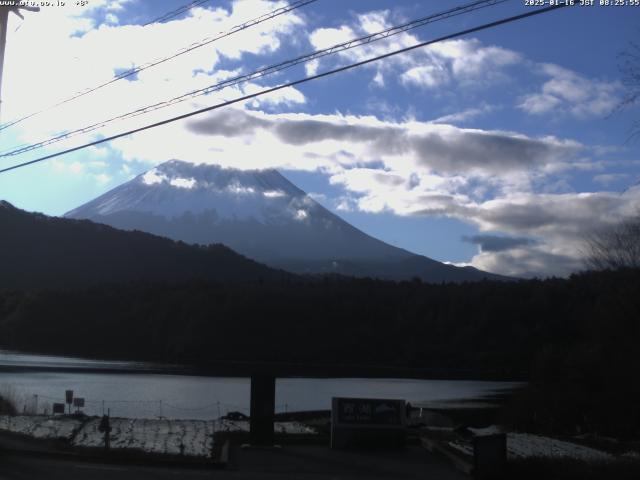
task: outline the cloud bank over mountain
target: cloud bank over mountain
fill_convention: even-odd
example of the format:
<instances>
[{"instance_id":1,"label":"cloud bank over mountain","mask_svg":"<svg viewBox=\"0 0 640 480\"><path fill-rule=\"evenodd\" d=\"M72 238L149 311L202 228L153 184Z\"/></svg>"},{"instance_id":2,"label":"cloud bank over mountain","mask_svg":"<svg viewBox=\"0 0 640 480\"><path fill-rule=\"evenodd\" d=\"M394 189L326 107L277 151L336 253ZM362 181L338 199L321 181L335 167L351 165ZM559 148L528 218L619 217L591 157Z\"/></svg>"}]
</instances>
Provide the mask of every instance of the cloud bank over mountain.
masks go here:
<instances>
[{"instance_id":1,"label":"cloud bank over mountain","mask_svg":"<svg viewBox=\"0 0 640 480\"><path fill-rule=\"evenodd\" d=\"M479 251L460 262L498 273L521 276L566 275L582 267L579 244L589 233L635 213L637 188L626 189L638 179L640 168L637 149L609 144L610 133L599 135L600 122L620 100L620 84L604 71L578 65L571 57L531 50L513 35L496 30L495 35L463 38L442 42L335 78L283 90L228 108L122 139L48 163L37 192L58 181L75 197L65 204L77 205L171 158L248 170L273 168L312 174L323 206L335 212L404 218L454 219L474 229L467 242L451 232L452 253L476 244ZM142 27L153 16L150 4L124 0L94 0L85 8L49 9L20 23L12 17L4 78L3 118L14 118L39 109L130 68L144 64L287 4L283 1L241 0L194 8L181 18ZM282 60L397 25L432 12L424 7L394 1L375 11L361 4L345 13L317 2L176 58L168 66L149 68L130 78L114 83L105 94L92 94L39 115L4 136L8 146L35 141L157 103ZM301 77L405 47L465 24L465 16L457 23L438 23L321 59L285 73L232 87L105 127L89 135L57 144L46 153L188 112ZM0 178L0 187L15 197L25 196L15 183ZM47 38L48 51L28 38ZM190 179L174 180L179 188L190 189ZM520 242L496 241L489 237L527 239ZM567 127L596 125L586 133ZM536 33L523 23L522 37ZM46 71L48 89L40 88Z\"/></svg>"}]
</instances>

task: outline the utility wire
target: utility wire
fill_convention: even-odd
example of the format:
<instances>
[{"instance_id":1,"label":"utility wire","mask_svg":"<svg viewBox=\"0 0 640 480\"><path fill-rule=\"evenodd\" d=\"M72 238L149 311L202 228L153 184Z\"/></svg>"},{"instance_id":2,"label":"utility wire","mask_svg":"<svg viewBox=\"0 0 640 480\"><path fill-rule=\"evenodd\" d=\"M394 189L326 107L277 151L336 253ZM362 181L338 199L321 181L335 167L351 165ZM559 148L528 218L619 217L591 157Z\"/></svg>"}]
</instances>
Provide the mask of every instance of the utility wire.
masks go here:
<instances>
[{"instance_id":1,"label":"utility wire","mask_svg":"<svg viewBox=\"0 0 640 480\"><path fill-rule=\"evenodd\" d=\"M153 24L162 22L168 20L188 11L202 4L206 3L211 0L197 0L166 13L159 17L143 25L143 27Z\"/></svg>"},{"instance_id":2,"label":"utility wire","mask_svg":"<svg viewBox=\"0 0 640 480\"><path fill-rule=\"evenodd\" d=\"M258 97L263 95L346 71L384 59L444 41L520 20L553 11L569 5L565 3L534 10L521 14L509 17L453 33L374 57L311 76L266 89L184 114L151 124L114 135L32 160L11 166L0 170L0 174L90 147L167 124Z\"/></svg>"},{"instance_id":3,"label":"utility wire","mask_svg":"<svg viewBox=\"0 0 640 480\"><path fill-rule=\"evenodd\" d=\"M284 14L285 14L319 0L297 0L284 7L279 8L231 28L212 37L207 37L200 41L183 48L171 55L167 57L158 58L134 68L130 69L119 74L111 79L96 86L82 90L63 100L48 107L21 117L6 123L0 126L0 132L17 124L70 102L101 89L118 81L135 75L145 70L172 60L180 56L191 52L196 49L210 44L244 30Z\"/></svg>"},{"instance_id":4,"label":"utility wire","mask_svg":"<svg viewBox=\"0 0 640 480\"><path fill-rule=\"evenodd\" d=\"M43 141L19 147L0 153L0 158L14 156L68 139L78 135L89 133L116 121L126 120L189 100L234 86L288 69L300 64L305 63L344 51L379 41L428 24L471 12L508 1L509 0L479 0L471 3L414 20L398 26L394 26L372 34L345 42L292 59L260 69L244 75L237 76L209 86L186 93L172 99L143 107L82 128L62 133Z\"/></svg>"}]
</instances>

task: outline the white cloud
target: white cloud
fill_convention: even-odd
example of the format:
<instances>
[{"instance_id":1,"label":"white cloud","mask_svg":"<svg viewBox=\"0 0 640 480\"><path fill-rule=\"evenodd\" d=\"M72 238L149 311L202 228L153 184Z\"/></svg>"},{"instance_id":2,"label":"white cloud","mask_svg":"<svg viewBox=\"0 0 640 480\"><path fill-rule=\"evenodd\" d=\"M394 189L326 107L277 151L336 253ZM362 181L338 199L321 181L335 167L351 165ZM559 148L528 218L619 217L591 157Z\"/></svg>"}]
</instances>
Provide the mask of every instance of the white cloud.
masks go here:
<instances>
[{"instance_id":1,"label":"white cloud","mask_svg":"<svg viewBox=\"0 0 640 480\"><path fill-rule=\"evenodd\" d=\"M504 196L484 201L473 201L467 196L452 193L451 186L443 183L435 190L421 188L407 189L405 185L391 189L386 185L371 181L367 188L344 181L344 176L338 178L347 188L352 187L361 195L351 198L357 209L368 212L391 211L401 215L423 215L451 217L473 224L483 232L500 232L519 237L532 239L530 243L521 242L511 248L482 251L473 257L470 264L480 269L508 275L521 276L541 276L554 275L565 276L584 267L582 259L585 248L585 240L591 233L611 226L623 219L637 215L637 206L640 201L640 187L635 187L622 194L614 192L597 192L554 194L529 193Z\"/></svg>"},{"instance_id":2,"label":"white cloud","mask_svg":"<svg viewBox=\"0 0 640 480\"><path fill-rule=\"evenodd\" d=\"M155 145L163 157L187 158L197 162L209 162L213 143L216 149L216 162L233 162L234 167L250 169L264 167L315 170L319 168L340 168L363 161L381 161L388 169L406 172L438 172L445 175L463 174L504 179L520 171L543 168L549 164L573 158L583 147L576 142L549 137L533 138L513 132L489 131L413 121L393 122L365 116L322 115L252 112L236 109L226 109L187 123L187 129L174 128L170 137L165 133L147 134L145 140L140 140L147 148L147 158L153 162L160 159L151 153L148 145ZM133 141L118 141L114 144L127 151L125 144L132 145ZM249 153L257 150L265 154L249 159ZM167 140L185 137L181 142ZM227 161L227 151L233 152Z\"/></svg>"},{"instance_id":3,"label":"white cloud","mask_svg":"<svg viewBox=\"0 0 640 480\"><path fill-rule=\"evenodd\" d=\"M109 11L120 11L124 10L126 5L133 3L137 0L102 0L101 3L106 4L106 9ZM88 3L93 3L92 1Z\"/></svg>"},{"instance_id":4,"label":"white cloud","mask_svg":"<svg viewBox=\"0 0 640 480\"><path fill-rule=\"evenodd\" d=\"M607 173L595 175L593 179L595 182L607 187L615 183L620 181L627 180L632 176L627 173Z\"/></svg>"},{"instance_id":5,"label":"white cloud","mask_svg":"<svg viewBox=\"0 0 640 480\"><path fill-rule=\"evenodd\" d=\"M611 113L620 100L619 93L621 89L619 82L609 82L601 80L587 78L567 69L554 64L541 64L538 72L550 78L542 86L540 92L530 94L523 97L520 102L519 108L532 115L540 115L550 113L561 113L570 115L577 118L604 116Z\"/></svg>"},{"instance_id":6,"label":"white cloud","mask_svg":"<svg viewBox=\"0 0 640 480\"><path fill-rule=\"evenodd\" d=\"M297 220L302 221L306 220L308 217L308 213L307 211L302 209L297 209L299 210L296 210L294 218Z\"/></svg>"},{"instance_id":7,"label":"white cloud","mask_svg":"<svg viewBox=\"0 0 640 480\"><path fill-rule=\"evenodd\" d=\"M109 14L105 15L105 22L109 24L116 25L120 24L119 23L119 19L116 15L112 13L107 13Z\"/></svg>"},{"instance_id":8,"label":"white cloud","mask_svg":"<svg viewBox=\"0 0 640 480\"><path fill-rule=\"evenodd\" d=\"M77 174L81 173L84 169L84 165L81 163L77 161L75 161L68 165L68 169L73 173Z\"/></svg>"},{"instance_id":9,"label":"white cloud","mask_svg":"<svg viewBox=\"0 0 640 480\"><path fill-rule=\"evenodd\" d=\"M329 202L339 211L392 212L398 215L428 215L452 217L473 224L483 232L500 232L517 237L535 238L535 242L500 251L481 251L470 263L500 273L523 275L566 274L580 263L578 245L590 228L629 214L632 197L603 193L537 193L536 188L554 183L555 166L560 163L562 171L580 166L584 147L575 141L553 137L535 138L513 132L480 130L417 121L391 122L368 116L318 115L295 113L269 113L228 108L181 125L175 125L164 132L158 130L114 143L126 156L155 162L175 158L245 169L276 168L324 171L329 177L330 183L344 189L344 195ZM293 216L302 220L303 213L294 210Z\"/></svg>"},{"instance_id":10,"label":"white cloud","mask_svg":"<svg viewBox=\"0 0 640 480\"><path fill-rule=\"evenodd\" d=\"M440 86L450 81L449 70L443 65L434 64L436 65L429 65L413 67L405 72L401 75L401 80L403 84L428 88L432 88Z\"/></svg>"},{"instance_id":11,"label":"white cloud","mask_svg":"<svg viewBox=\"0 0 640 480\"><path fill-rule=\"evenodd\" d=\"M96 9L109 7L114 11L123 9L127 2L111 3L97 0L88 3L92 8L49 8L31 16L16 30L15 18L11 17L11 39L7 46L3 92L3 119L14 119L52 105L81 91L103 83L122 71L159 59L211 36L213 32L225 31L238 24L285 5L284 1L248 0L235 1L230 12L221 8L199 9L182 19L147 26L103 24L97 27L92 17ZM72 130L89 125L214 84L239 71L226 71L216 68L222 57L239 60L248 53L257 55L272 52L281 47L280 36L292 37L305 22L297 12L291 12L170 60L170 69L164 66L152 67L127 80L116 82L99 91L89 94L30 119L14 129L20 142L35 142L54 135L63 130ZM193 109L194 103L186 102L159 111L159 115L140 116L102 129L103 134L122 131L153 120L183 113ZM287 89L260 100L260 104L291 105L304 103L304 96L296 89ZM237 96L243 92L255 92L259 86L249 83L242 89L228 89L204 99L207 103L230 96ZM32 38L46 38L47 48L42 48L42 42L33 42ZM64 53L51 56L52 51Z\"/></svg>"},{"instance_id":12,"label":"white cloud","mask_svg":"<svg viewBox=\"0 0 640 480\"><path fill-rule=\"evenodd\" d=\"M452 84L477 87L490 85L507 78L503 72L504 68L519 63L522 57L517 53L497 46L486 46L476 39L461 39L440 42L404 55L393 57L367 67L376 71L373 81L376 86L384 86L384 71L400 72L398 76L401 83L408 87L433 88ZM338 28L320 28L310 33L309 41L317 49L322 49L357 38L379 32L401 22L393 21L391 11L386 10L370 12L356 16L351 25L343 25ZM343 61L356 62L416 44L420 42L416 29L413 33L405 32L348 50L342 51L338 55ZM311 71L316 71L319 66L315 62Z\"/></svg>"},{"instance_id":13,"label":"white cloud","mask_svg":"<svg viewBox=\"0 0 640 480\"><path fill-rule=\"evenodd\" d=\"M105 161L95 160L83 162L77 161L70 161L59 158L51 160L49 165L53 172L73 177L80 180L90 180L101 186L105 185L111 181L113 177L104 171L108 165Z\"/></svg>"},{"instance_id":14,"label":"white cloud","mask_svg":"<svg viewBox=\"0 0 640 480\"><path fill-rule=\"evenodd\" d=\"M389 20L390 13L387 9L383 11L375 11L359 15L360 30L368 34L373 34L389 28Z\"/></svg>"},{"instance_id":15,"label":"white cloud","mask_svg":"<svg viewBox=\"0 0 640 480\"><path fill-rule=\"evenodd\" d=\"M374 85L382 89L385 85L385 79L383 73L379 70L374 77L372 81Z\"/></svg>"},{"instance_id":16,"label":"white cloud","mask_svg":"<svg viewBox=\"0 0 640 480\"><path fill-rule=\"evenodd\" d=\"M604 192L576 193L552 175L574 169L595 168L595 163L581 158L587 149L577 141L549 136L535 137L512 131L463 128L448 124L465 122L491 111L495 106L482 105L445 115L431 122L384 120L371 116L333 114L269 113L253 110L304 106L308 101L300 90L289 88L235 107L216 111L188 122L176 123L112 142L109 148L92 149L91 156L105 158L113 149L127 159L154 164L173 158L199 163L214 163L242 169L277 168L324 172L331 184L344 190L336 199L323 198L340 211L392 212L398 215L440 215L467 221L489 236L497 232L536 241L517 243L506 249L483 250L471 260L472 265L500 273L518 275L565 274L579 264L578 242L592 229L629 214L640 197L634 189L622 195ZM196 10L185 18L143 28L133 25L103 25L96 29L92 20L73 13L33 16L15 33L8 47L3 117L12 118L41 108L81 89L111 78L115 71L138 65L249 19L285 3L256 0L238 0L230 11L219 8ZM175 60L170 68L150 68L133 81L121 81L109 87L109 95L92 95L34 119L21 132L21 140L38 140L58 130L94 122L241 74L242 70L219 70L221 58L242 60L244 54L265 54L280 49L282 34L291 38L304 22L301 17L291 13ZM407 87L430 89L453 86L489 85L506 79L506 69L523 61L518 53L472 39L443 42L409 55L397 56L373 67L372 84L387 88L395 77ZM544 65L541 72L548 77L541 90L522 99L520 107L533 115L563 110L579 118L602 114L617 98L609 83L585 78L554 65ZM352 25L314 30L309 39L315 48L322 48L388 27L391 13L384 11L360 15ZM101 134L107 135L264 88L256 84L248 84L102 129ZM417 36L408 33L339 54L338 62L356 61L418 42ZM110 182L105 163L85 164L56 161L51 164L58 172L91 177L98 183ZM128 3L97 0L91 4L119 11ZM148 185L169 180L152 170L142 178ZM66 55L53 56L30 38L47 38L47 46ZM295 206L290 215L304 222L307 212L304 205ZM253 195L256 191L237 185L229 187L236 195ZM614 174L602 173L593 179L605 185L615 181ZM195 188L194 179L174 179L176 187ZM326 59L305 65L309 75L316 73ZM132 175L131 166L123 164L118 174ZM42 71L47 71L47 88L42 88ZM540 193L553 189L564 188L565 193ZM282 193L275 190L264 195L275 198Z\"/></svg>"},{"instance_id":17,"label":"white cloud","mask_svg":"<svg viewBox=\"0 0 640 480\"><path fill-rule=\"evenodd\" d=\"M521 55L509 50L494 46L484 46L476 39L462 39L442 42L430 46L425 49L425 61L417 61L420 65L407 70L401 77L402 81L405 85L412 85L427 88L433 88L456 81L464 85L486 85L505 78L501 72L504 67L518 63Z\"/></svg>"},{"instance_id":18,"label":"white cloud","mask_svg":"<svg viewBox=\"0 0 640 480\"><path fill-rule=\"evenodd\" d=\"M52 162L52 166L55 171L60 172L69 172L75 175L78 175L84 172L86 166L77 161L70 162L59 159L54 159Z\"/></svg>"},{"instance_id":19,"label":"white cloud","mask_svg":"<svg viewBox=\"0 0 640 480\"><path fill-rule=\"evenodd\" d=\"M127 177L132 177L132 170L129 164L123 163L125 164L122 164L120 171L121 174Z\"/></svg>"},{"instance_id":20,"label":"white cloud","mask_svg":"<svg viewBox=\"0 0 640 480\"><path fill-rule=\"evenodd\" d=\"M520 62L521 58L519 54L510 50L495 46L484 46L476 39L469 40L454 40L438 43L429 47L434 54L450 61L452 72L458 77L463 78L476 78L487 73L494 74L502 68Z\"/></svg>"},{"instance_id":21,"label":"white cloud","mask_svg":"<svg viewBox=\"0 0 640 480\"><path fill-rule=\"evenodd\" d=\"M560 104L561 100L554 96L546 94L532 94L523 98L523 99L519 106L523 110L531 114L543 114L552 110Z\"/></svg>"},{"instance_id":22,"label":"white cloud","mask_svg":"<svg viewBox=\"0 0 640 480\"><path fill-rule=\"evenodd\" d=\"M317 74L320 63L319 60L314 60L307 62L305 65L305 69L307 76L312 76Z\"/></svg>"},{"instance_id":23,"label":"white cloud","mask_svg":"<svg viewBox=\"0 0 640 480\"><path fill-rule=\"evenodd\" d=\"M494 272L509 276L525 278L538 277L564 277L573 272L584 270L584 264L582 260L573 256L551 253L549 243L541 247L530 247L498 252L482 252L476 255L468 265L487 271Z\"/></svg>"},{"instance_id":24,"label":"white cloud","mask_svg":"<svg viewBox=\"0 0 640 480\"><path fill-rule=\"evenodd\" d=\"M253 108L259 108L260 106L293 105L298 105L306 103L306 98L299 90L293 87L287 87L261 96L250 101L249 105ZM246 95L257 93L265 89L265 87L253 84L248 84L243 90Z\"/></svg>"},{"instance_id":25,"label":"white cloud","mask_svg":"<svg viewBox=\"0 0 640 480\"><path fill-rule=\"evenodd\" d=\"M245 187L239 184L232 184L228 186L227 185L226 190L236 195L252 195L256 193L254 188L252 187Z\"/></svg>"},{"instance_id":26,"label":"white cloud","mask_svg":"<svg viewBox=\"0 0 640 480\"><path fill-rule=\"evenodd\" d=\"M349 26L343 26L339 28L320 28L313 31L309 38L311 45L317 50L324 49L337 44L343 43L356 38L356 34Z\"/></svg>"},{"instance_id":27,"label":"white cloud","mask_svg":"<svg viewBox=\"0 0 640 480\"><path fill-rule=\"evenodd\" d=\"M142 178L144 183L147 185L152 185L164 182L168 180L166 176L157 172L155 168L145 173Z\"/></svg>"},{"instance_id":28,"label":"white cloud","mask_svg":"<svg viewBox=\"0 0 640 480\"><path fill-rule=\"evenodd\" d=\"M286 195L283 191L279 190L273 190L271 191L265 191L264 190L263 195L268 198L278 198L283 197Z\"/></svg>"},{"instance_id":29,"label":"white cloud","mask_svg":"<svg viewBox=\"0 0 640 480\"><path fill-rule=\"evenodd\" d=\"M108 183L112 180L111 176L105 173L101 173L99 174L95 174L94 177L96 181L99 185L104 185Z\"/></svg>"},{"instance_id":30,"label":"white cloud","mask_svg":"<svg viewBox=\"0 0 640 480\"><path fill-rule=\"evenodd\" d=\"M485 115L495 110L495 107L485 104L480 107L475 107L463 110L462 111L446 115L436 118L432 123L452 123L456 124L460 123L464 123L480 116Z\"/></svg>"},{"instance_id":31,"label":"white cloud","mask_svg":"<svg viewBox=\"0 0 640 480\"><path fill-rule=\"evenodd\" d=\"M355 202L350 196L342 196L337 199L335 208L339 211L344 212L349 212L357 210L357 205L356 207Z\"/></svg>"}]
</instances>

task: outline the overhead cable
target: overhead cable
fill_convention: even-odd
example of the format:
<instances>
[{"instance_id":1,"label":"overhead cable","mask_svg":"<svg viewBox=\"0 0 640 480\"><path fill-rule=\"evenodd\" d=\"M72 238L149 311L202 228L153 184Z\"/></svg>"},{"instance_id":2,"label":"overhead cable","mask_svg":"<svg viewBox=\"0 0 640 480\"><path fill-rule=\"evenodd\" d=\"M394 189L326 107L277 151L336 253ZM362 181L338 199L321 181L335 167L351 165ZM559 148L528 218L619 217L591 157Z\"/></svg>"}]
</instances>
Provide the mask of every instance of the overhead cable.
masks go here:
<instances>
[{"instance_id":1,"label":"overhead cable","mask_svg":"<svg viewBox=\"0 0 640 480\"><path fill-rule=\"evenodd\" d=\"M255 98L287 88L299 85L342 72L346 71L401 54L405 53L437 43L524 19L557 10L565 7L570 4L564 3L530 11L525 13L508 17L478 26L470 28L397 50L308 77L300 79L239 97L187 113L107 137L32 160L1 169L0 174L67 154L104 143L133 134L168 124L194 116Z\"/></svg>"}]
</instances>

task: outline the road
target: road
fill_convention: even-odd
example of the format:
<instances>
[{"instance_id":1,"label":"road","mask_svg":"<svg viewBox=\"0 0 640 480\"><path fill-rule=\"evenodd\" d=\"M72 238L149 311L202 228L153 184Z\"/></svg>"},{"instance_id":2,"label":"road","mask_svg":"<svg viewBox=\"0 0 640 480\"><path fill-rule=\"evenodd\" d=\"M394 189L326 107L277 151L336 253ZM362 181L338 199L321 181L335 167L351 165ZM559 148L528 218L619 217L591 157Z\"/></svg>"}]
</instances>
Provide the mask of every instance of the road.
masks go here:
<instances>
[{"instance_id":1,"label":"road","mask_svg":"<svg viewBox=\"0 0 640 480\"><path fill-rule=\"evenodd\" d=\"M115 480L152 480L169 479L173 480L182 479L188 480L195 479L211 478L215 472L206 470L172 469L164 467L145 467L64 460L26 456L2 455L0 459L0 480Z\"/></svg>"},{"instance_id":2,"label":"road","mask_svg":"<svg viewBox=\"0 0 640 480\"><path fill-rule=\"evenodd\" d=\"M0 480L30 480L34 479L57 480L146 480L183 479L187 480L209 478L224 480L273 480L277 479L316 480L360 480L369 479L394 480L411 479L464 480L468 478L440 459L417 447L411 447L399 452L340 452L317 446L288 446L281 449L245 449L237 448L232 451L230 464L224 469L208 469L177 468L165 466L133 466L111 463L99 463L57 459L38 456L6 453L0 455Z\"/></svg>"}]
</instances>

